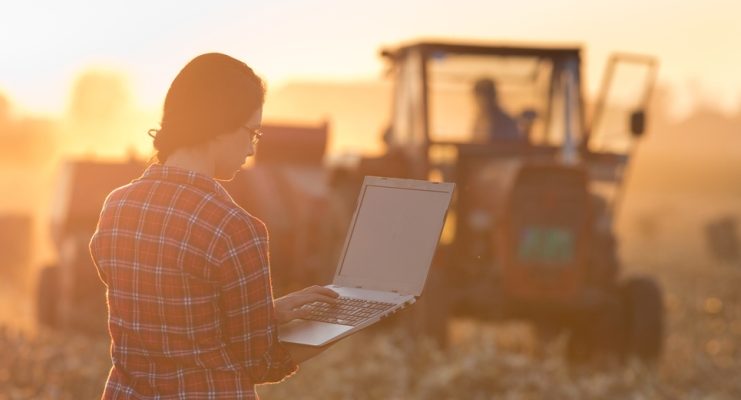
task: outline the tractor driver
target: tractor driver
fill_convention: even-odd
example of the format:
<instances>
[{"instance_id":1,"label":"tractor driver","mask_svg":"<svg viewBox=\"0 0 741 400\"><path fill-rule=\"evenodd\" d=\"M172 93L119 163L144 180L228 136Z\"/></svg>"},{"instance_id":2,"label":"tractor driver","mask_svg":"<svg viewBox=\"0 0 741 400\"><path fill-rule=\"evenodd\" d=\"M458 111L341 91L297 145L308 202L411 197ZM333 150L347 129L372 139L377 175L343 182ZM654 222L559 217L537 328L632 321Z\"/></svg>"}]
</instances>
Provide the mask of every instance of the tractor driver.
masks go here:
<instances>
[{"instance_id":1,"label":"tractor driver","mask_svg":"<svg viewBox=\"0 0 741 400\"><path fill-rule=\"evenodd\" d=\"M518 126L517 121L508 114L501 106L499 102L496 83L491 78L481 78L476 81L473 90L477 108L477 113L474 124L473 135L474 140L480 142L487 142L500 139L511 140L521 140L525 139Z\"/></svg>"}]
</instances>

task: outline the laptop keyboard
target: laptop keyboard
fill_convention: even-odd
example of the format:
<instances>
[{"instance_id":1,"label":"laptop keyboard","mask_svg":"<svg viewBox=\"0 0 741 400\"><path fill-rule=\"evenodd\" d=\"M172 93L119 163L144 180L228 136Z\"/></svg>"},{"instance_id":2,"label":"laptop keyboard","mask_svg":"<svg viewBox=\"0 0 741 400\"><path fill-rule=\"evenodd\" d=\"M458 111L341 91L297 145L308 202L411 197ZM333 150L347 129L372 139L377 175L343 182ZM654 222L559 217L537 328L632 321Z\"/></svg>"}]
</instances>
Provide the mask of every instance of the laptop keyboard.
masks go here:
<instances>
[{"instance_id":1,"label":"laptop keyboard","mask_svg":"<svg viewBox=\"0 0 741 400\"><path fill-rule=\"evenodd\" d=\"M336 304L331 305L323 302L316 302L304 305L301 309L308 309L311 313L302 319L353 326L358 325L367 319L382 313L394 307L396 304L344 297L339 297Z\"/></svg>"}]
</instances>

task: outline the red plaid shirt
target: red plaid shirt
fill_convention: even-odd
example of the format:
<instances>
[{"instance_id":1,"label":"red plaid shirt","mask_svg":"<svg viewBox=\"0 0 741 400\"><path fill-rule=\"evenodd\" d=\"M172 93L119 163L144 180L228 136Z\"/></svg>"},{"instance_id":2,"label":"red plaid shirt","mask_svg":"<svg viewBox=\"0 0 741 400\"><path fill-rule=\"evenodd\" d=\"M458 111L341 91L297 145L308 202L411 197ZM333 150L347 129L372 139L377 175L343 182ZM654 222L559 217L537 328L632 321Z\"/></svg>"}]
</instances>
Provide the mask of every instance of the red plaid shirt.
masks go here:
<instances>
[{"instance_id":1,"label":"red plaid shirt","mask_svg":"<svg viewBox=\"0 0 741 400\"><path fill-rule=\"evenodd\" d=\"M254 384L280 381L297 369L288 352L279 344L269 271L268 238L264 224L236 205L221 185L211 178L189 171L161 165L151 165L142 177L110 194L103 207L97 229L91 240L90 249L100 277L106 285L109 314L108 324L112 340L111 353L113 364L103 395L103 399L256 399Z\"/></svg>"}]
</instances>

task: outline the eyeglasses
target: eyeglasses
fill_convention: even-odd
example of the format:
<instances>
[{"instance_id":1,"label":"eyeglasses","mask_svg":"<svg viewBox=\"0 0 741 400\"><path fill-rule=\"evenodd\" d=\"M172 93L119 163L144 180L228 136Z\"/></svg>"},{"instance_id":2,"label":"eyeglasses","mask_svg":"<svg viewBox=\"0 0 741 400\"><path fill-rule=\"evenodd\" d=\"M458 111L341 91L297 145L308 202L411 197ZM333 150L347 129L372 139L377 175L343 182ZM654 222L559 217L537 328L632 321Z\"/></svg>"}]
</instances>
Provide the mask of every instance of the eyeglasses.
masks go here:
<instances>
[{"instance_id":1,"label":"eyeglasses","mask_svg":"<svg viewBox=\"0 0 741 400\"><path fill-rule=\"evenodd\" d=\"M263 135L263 132L258 128L253 128L246 126L244 126L245 130L246 128L250 134L252 144L255 145L257 144Z\"/></svg>"}]
</instances>

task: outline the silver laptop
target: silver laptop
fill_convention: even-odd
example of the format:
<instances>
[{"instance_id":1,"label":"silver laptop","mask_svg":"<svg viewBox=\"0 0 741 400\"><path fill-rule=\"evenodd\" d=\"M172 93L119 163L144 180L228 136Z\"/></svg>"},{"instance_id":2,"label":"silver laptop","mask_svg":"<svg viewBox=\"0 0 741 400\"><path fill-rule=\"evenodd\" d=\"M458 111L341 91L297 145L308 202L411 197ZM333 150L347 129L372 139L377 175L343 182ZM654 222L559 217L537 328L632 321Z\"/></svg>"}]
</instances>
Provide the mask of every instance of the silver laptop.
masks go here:
<instances>
[{"instance_id":1,"label":"silver laptop","mask_svg":"<svg viewBox=\"0 0 741 400\"><path fill-rule=\"evenodd\" d=\"M340 294L339 304L331 306L321 302L305 306L310 310L311 318L294 320L279 327L280 341L321 347L366 327L415 302L416 298L421 295L443 227L454 188L454 183L437 183L417 180L373 177L365 177L332 284L327 286Z\"/></svg>"}]
</instances>

